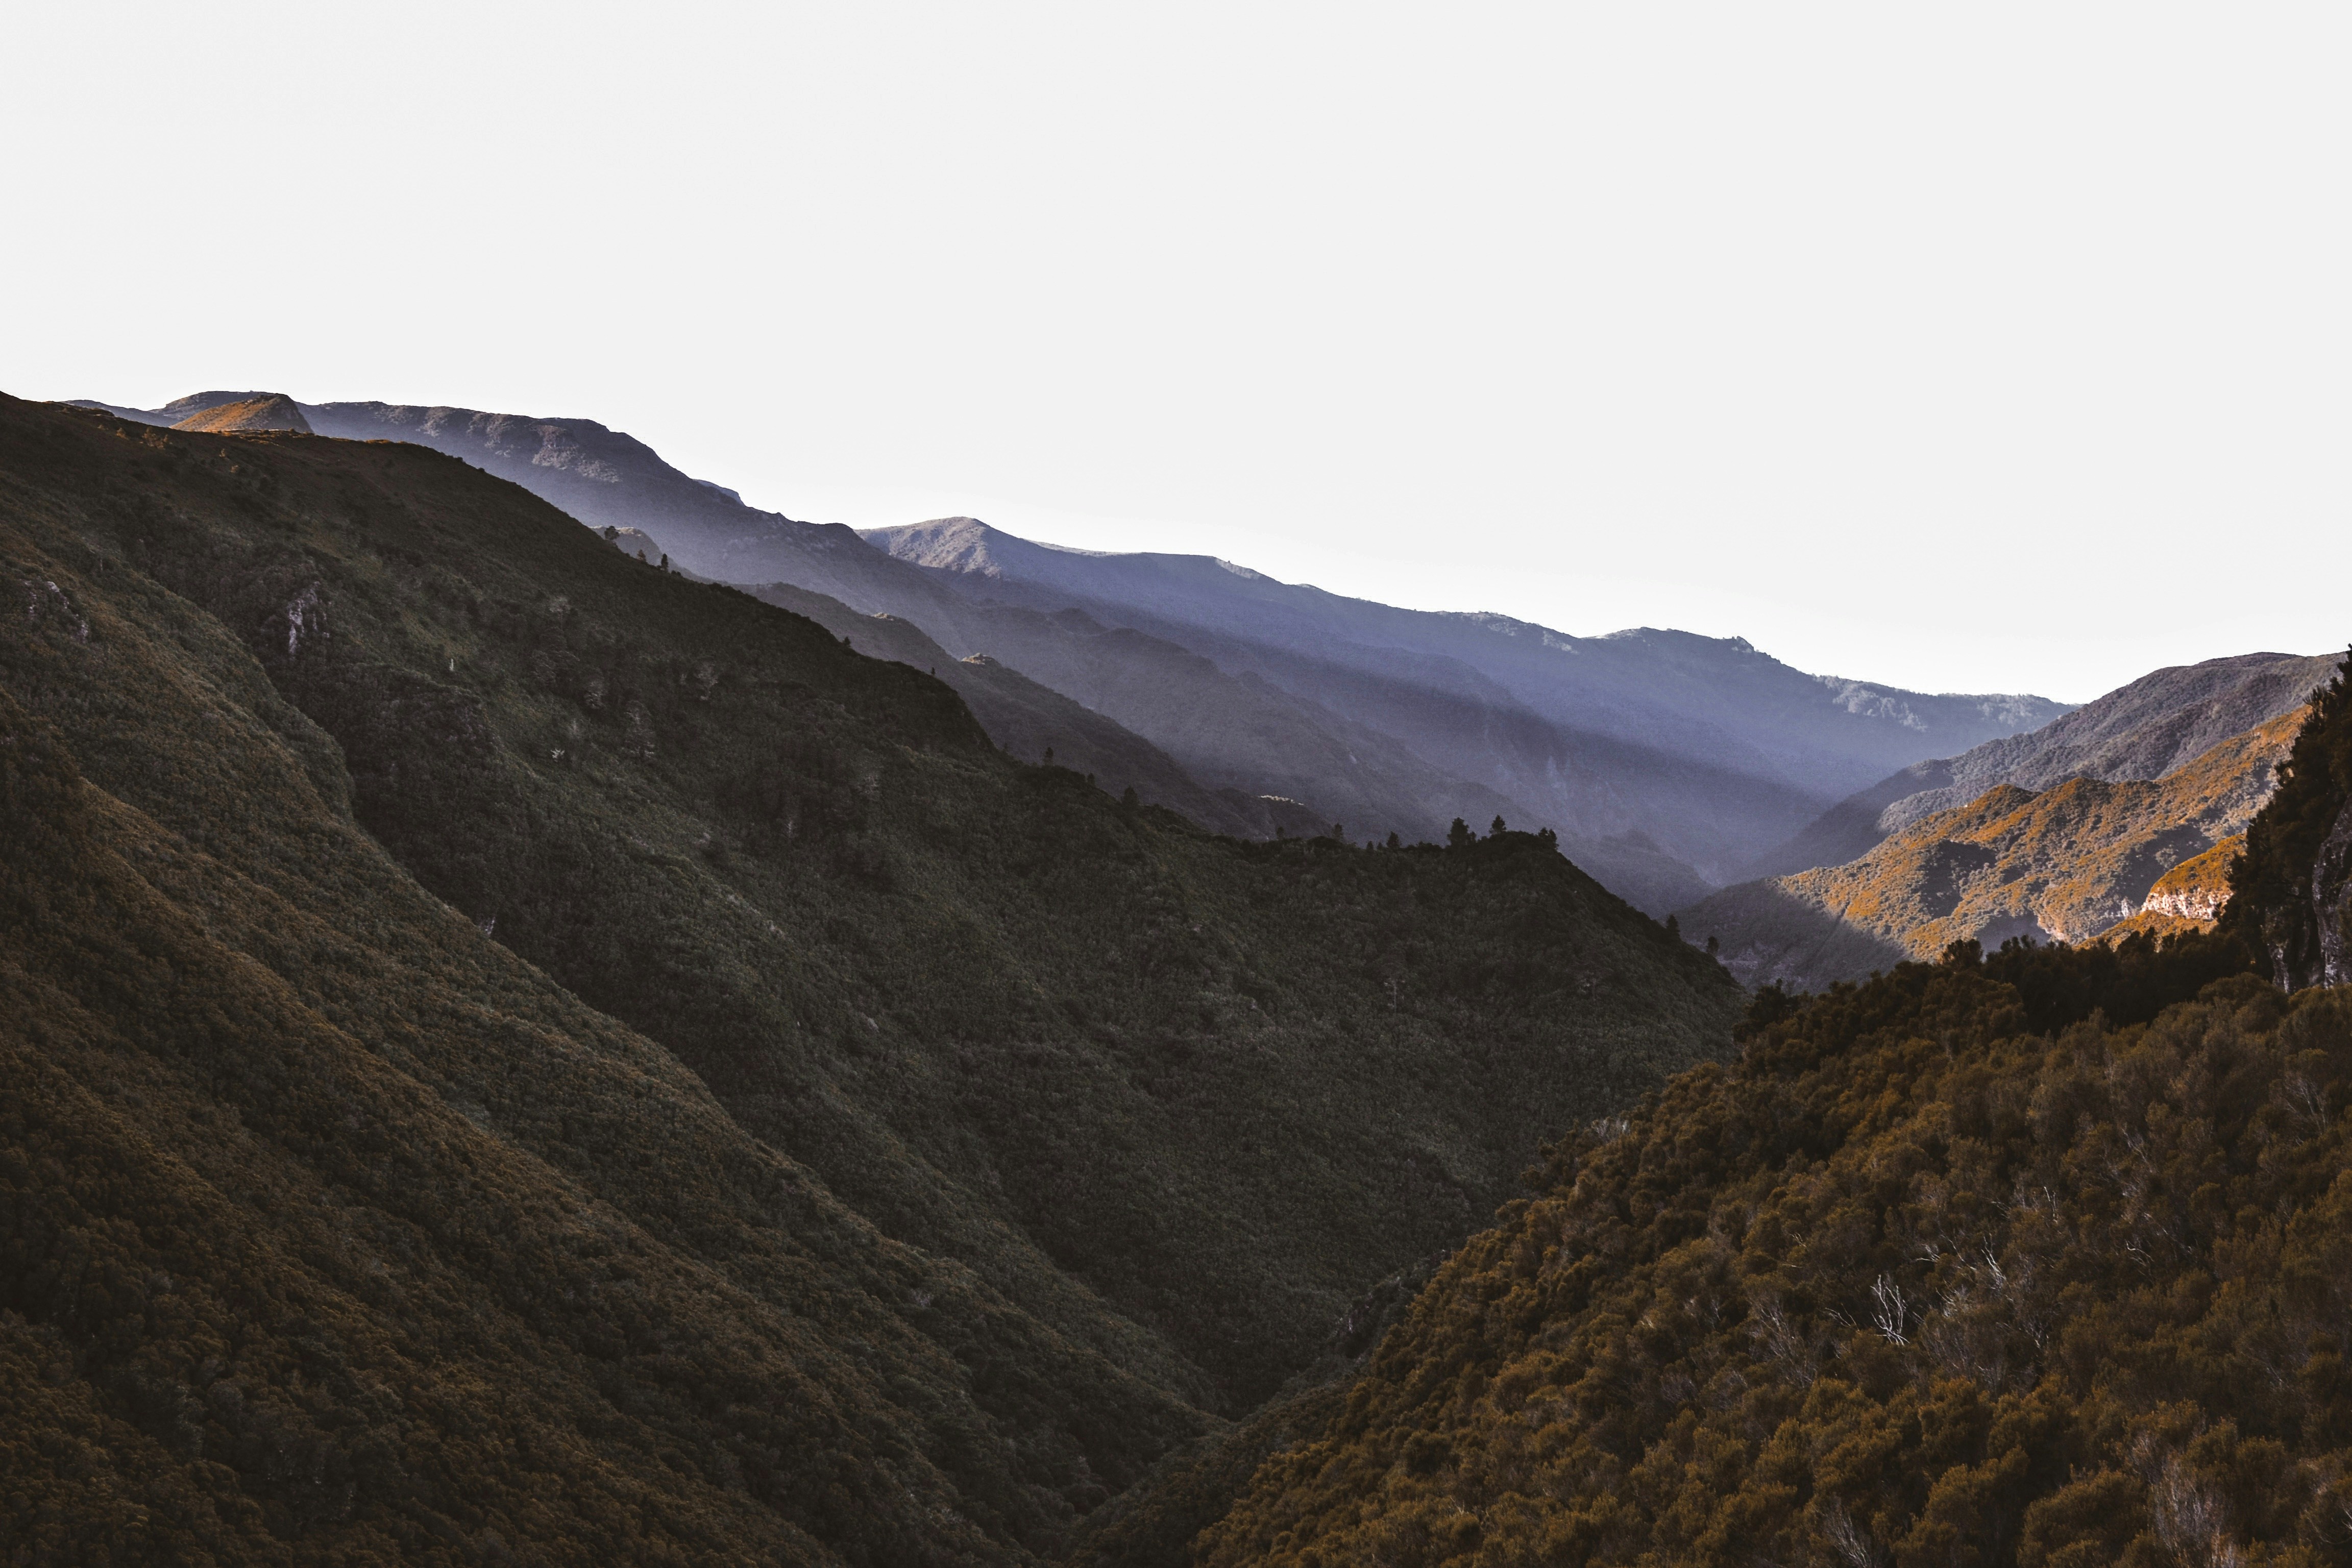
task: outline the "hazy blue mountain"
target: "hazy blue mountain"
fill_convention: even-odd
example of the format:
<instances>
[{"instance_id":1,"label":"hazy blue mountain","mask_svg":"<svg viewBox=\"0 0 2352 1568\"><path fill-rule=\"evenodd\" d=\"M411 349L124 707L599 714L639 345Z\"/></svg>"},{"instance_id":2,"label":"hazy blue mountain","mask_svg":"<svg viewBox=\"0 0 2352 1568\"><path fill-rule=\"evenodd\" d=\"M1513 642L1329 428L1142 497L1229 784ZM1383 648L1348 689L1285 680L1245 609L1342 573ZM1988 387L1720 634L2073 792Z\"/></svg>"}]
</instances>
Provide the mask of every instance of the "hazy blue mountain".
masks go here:
<instances>
[{"instance_id":1,"label":"hazy blue mountain","mask_svg":"<svg viewBox=\"0 0 2352 1568\"><path fill-rule=\"evenodd\" d=\"M1832 798L1947 740L1969 745L2042 724L2066 709L2035 697L1928 695L1796 671L1743 641L1649 629L1580 638L1502 616L1413 611L1338 595L1207 557L1156 553L1107 554L1034 544L966 517L866 532L866 539L982 604L1085 611L1098 621L1161 636L1401 740L1423 756L1513 799L1567 835L1635 836L1719 879L1818 813Z\"/></svg>"},{"instance_id":2,"label":"hazy blue mountain","mask_svg":"<svg viewBox=\"0 0 2352 1568\"><path fill-rule=\"evenodd\" d=\"M804 616L845 638L858 652L921 668L956 689L995 744L1027 762L1046 759L1096 779L1099 787L1115 795L1133 787L1142 804L1169 806L1210 829L1244 837L1310 837L1328 832L1334 820L1297 799L1204 787L1166 752L1102 713L1040 683L988 654L953 657L911 622L888 614L862 615L835 599L783 583L758 587L756 597Z\"/></svg>"},{"instance_id":3,"label":"hazy blue mountain","mask_svg":"<svg viewBox=\"0 0 2352 1568\"><path fill-rule=\"evenodd\" d=\"M1470 694L1488 681L1541 715L1582 728L1673 745L1697 739L1718 746L1724 758L1766 758L1801 787L1821 789L1852 774L1857 784L1947 738L1975 743L2041 726L2067 707L2032 696L1929 695L1792 669L1743 640L1646 628L1582 638L1499 615L1412 611L1286 583L1212 557L1154 553L1105 554L1034 544L966 517L865 532L894 555L961 580L991 598L1118 605L1141 617L1210 630ZM1664 735L1654 725L1661 716L1673 721Z\"/></svg>"}]
</instances>

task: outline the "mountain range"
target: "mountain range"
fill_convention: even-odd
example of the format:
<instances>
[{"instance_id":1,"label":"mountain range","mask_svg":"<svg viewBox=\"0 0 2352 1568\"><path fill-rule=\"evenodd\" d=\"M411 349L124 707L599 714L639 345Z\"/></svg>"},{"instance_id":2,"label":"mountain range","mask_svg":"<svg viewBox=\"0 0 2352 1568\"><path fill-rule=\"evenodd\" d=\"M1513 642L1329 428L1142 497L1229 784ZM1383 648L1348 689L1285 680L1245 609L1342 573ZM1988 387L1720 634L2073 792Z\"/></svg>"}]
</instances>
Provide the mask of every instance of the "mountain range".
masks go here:
<instances>
[{"instance_id":1,"label":"mountain range","mask_svg":"<svg viewBox=\"0 0 2352 1568\"><path fill-rule=\"evenodd\" d=\"M1226 837L994 746L951 687L751 595L641 563L529 492L418 446L137 426L95 412L0 401L0 547L20 610L0 624L0 1034L8 1064L0 1115L0 1399L8 1412L3 1534L54 1555L105 1528L124 1557L368 1562L489 1556L1014 1563L1048 1555L1095 1507L1330 1356L1329 1329L1391 1277L1452 1247L1507 1195L1538 1141L1725 1048L1739 993L1725 974L1524 831L1419 850Z\"/></svg>"},{"instance_id":2,"label":"mountain range","mask_svg":"<svg viewBox=\"0 0 2352 1568\"><path fill-rule=\"evenodd\" d=\"M1197 558L1055 552L959 519L864 535L757 512L597 426L220 393L148 411L0 403L0 1531L21 1561L1255 1564L2337 1563L2352 1506L2345 1205L2352 1131L2352 667L2268 654L2159 672L2082 710L1818 681L1740 645L1654 632L1602 638L1363 605ZM1691 918L1766 888L1864 946L1872 968L1742 991ZM1707 894L1660 925L1587 872L1615 878ZM1798 840L1823 857L1714 894L1704 878L1767 869Z\"/></svg>"},{"instance_id":3,"label":"mountain range","mask_svg":"<svg viewBox=\"0 0 2352 1568\"><path fill-rule=\"evenodd\" d=\"M348 403L298 405L321 436L423 443L522 485L591 526L639 529L681 570L714 580L823 595L855 613L905 620L956 661L982 654L1129 731L1185 773L1197 789L1176 789L1158 767L1095 769L1106 785L1173 806L1203 792L1299 802L1305 816L1365 838L1436 839L1454 817L1551 826L1580 865L1643 909L1663 915L1730 879L1854 790L1920 758L2036 729L2067 710L2042 698L1933 696L1797 671L1742 642L1653 629L1580 638L1503 616L1404 611L1295 584L1204 556L1096 553L1034 544L964 518L859 534L747 507L734 491L685 476L636 440L588 420L522 417L457 408ZM122 416L167 425L270 395L215 391L147 411L101 405ZM1084 742L1090 756L1144 753L1096 740ZM1032 725L999 737L1003 744L1044 733Z\"/></svg>"},{"instance_id":4,"label":"mountain range","mask_svg":"<svg viewBox=\"0 0 2352 1568\"><path fill-rule=\"evenodd\" d=\"M2015 936L2046 943L2210 926L2218 914L2237 836L2269 796L2311 695L2333 672L2330 659L2257 653L2156 671L2031 733L1992 741L1958 757L1916 763L1836 805L1766 860L1800 868L1723 889L1677 913L1677 922L1750 986L1774 983L1813 992L1970 939L1990 949Z\"/></svg>"}]
</instances>

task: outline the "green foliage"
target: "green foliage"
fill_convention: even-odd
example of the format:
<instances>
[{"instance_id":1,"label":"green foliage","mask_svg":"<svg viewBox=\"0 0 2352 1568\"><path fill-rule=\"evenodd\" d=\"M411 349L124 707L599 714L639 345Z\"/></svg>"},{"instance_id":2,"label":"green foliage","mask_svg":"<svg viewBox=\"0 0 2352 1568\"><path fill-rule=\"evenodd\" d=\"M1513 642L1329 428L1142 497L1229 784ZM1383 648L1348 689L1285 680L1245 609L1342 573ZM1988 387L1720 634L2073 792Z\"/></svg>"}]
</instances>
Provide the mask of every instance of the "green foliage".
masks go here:
<instances>
[{"instance_id":1,"label":"green foliage","mask_svg":"<svg viewBox=\"0 0 2352 1568\"><path fill-rule=\"evenodd\" d=\"M1624 1121L1601 1122L1552 1152L1539 1197L1514 1206L1439 1272L1320 1438L1269 1458L1242 1502L1200 1544L1206 1563L2352 1563L2352 1406L2343 1382L2352 1313L2352 995L2311 991L2289 999L2243 973L2164 1006L2172 980L2069 954L2013 950L1983 961L1966 950L1799 1005L1769 990L1755 1004L1741 1059L1685 1073ZM2172 953L2192 975L2209 952Z\"/></svg>"}]
</instances>

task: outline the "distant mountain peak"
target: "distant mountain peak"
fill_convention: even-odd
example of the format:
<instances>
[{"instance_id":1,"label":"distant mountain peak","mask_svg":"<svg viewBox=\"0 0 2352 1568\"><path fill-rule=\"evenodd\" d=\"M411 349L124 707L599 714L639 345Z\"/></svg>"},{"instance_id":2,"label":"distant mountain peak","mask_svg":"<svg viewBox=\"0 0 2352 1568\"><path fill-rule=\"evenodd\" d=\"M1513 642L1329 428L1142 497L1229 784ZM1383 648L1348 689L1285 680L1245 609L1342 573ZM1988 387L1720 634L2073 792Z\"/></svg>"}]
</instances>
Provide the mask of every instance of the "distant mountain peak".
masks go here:
<instances>
[{"instance_id":1,"label":"distant mountain peak","mask_svg":"<svg viewBox=\"0 0 2352 1568\"><path fill-rule=\"evenodd\" d=\"M173 428L208 433L242 433L266 431L289 431L311 435L312 426L294 401L284 394L254 394L231 401L203 404L174 422ZM194 403L199 399L183 399L182 403ZM177 405L167 405L166 413Z\"/></svg>"}]
</instances>

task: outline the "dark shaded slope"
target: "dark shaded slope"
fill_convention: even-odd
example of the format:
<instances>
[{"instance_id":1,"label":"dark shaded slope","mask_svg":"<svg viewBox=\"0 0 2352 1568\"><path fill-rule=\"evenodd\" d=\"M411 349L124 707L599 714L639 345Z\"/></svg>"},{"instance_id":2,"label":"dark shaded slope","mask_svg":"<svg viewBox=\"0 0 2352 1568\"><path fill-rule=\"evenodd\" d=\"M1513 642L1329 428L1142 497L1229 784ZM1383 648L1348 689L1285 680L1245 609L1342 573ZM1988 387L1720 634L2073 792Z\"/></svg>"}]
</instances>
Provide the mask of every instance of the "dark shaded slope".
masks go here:
<instances>
[{"instance_id":1,"label":"dark shaded slope","mask_svg":"<svg viewBox=\"0 0 2352 1568\"><path fill-rule=\"evenodd\" d=\"M1535 1140L1711 1049L1734 995L1724 978L1524 835L1474 853L1371 855L1330 845L1251 848L1202 837L1165 813L1129 812L1066 770L1017 767L990 745L948 688L742 595L647 569L532 498L421 448L281 437L194 437L11 404L0 426L13 510L95 572L158 580L232 630L275 685L340 744L360 821L432 889L592 1004L642 1029L699 1073L747 1132L807 1163L885 1234L969 1265L1028 1317L1159 1385L1240 1406L1299 1365L1348 1300L1402 1260L1449 1244L1503 1192Z\"/></svg>"},{"instance_id":2,"label":"dark shaded slope","mask_svg":"<svg viewBox=\"0 0 2352 1568\"><path fill-rule=\"evenodd\" d=\"M591 420L516 416L451 407L344 403L302 405L315 430L322 435L357 440L385 439L425 445L526 488L592 527L637 527L660 538L678 566L710 580L749 584L781 580L836 598L863 612L908 615L941 640L954 642L959 601L868 546L845 526L806 523L749 507L732 491L682 474L639 440Z\"/></svg>"},{"instance_id":3,"label":"dark shaded slope","mask_svg":"<svg viewBox=\"0 0 2352 1568\"><path fill-rule=\"evenodd\" d=\"M2262 952L2277 984L2289 987L2352 984L2352 655L2347 655L2332 679L2314 696L2312 714L2278 773L2278 792L2248 828L2243 856L2229 873L2231 901L2221 918L2221 928Z\"/></svg>"},{"instance_id":4,"label":"dark shaded slope","mask_svg":"<svg viewBox=\"0 0 2352 1568\"><path fill-rule=\"evenodd\" d=\"M1179 1399L1037 1323L958 1265L884 1240L803 1166L751 1140L670 1054L579 1003L414 882L354 824L339 747L278 693L239 638L24 489L22 406L0 407L0 557L26 609L0 622L0 1534L25 1561L438 1563L490 1560L900 1563L1024 1560L1098 1493L1203 1423Z\"/></svg>"},{"instance_id":5,"label":"dark shaded slope","mask_svg":"<svg viewBox=\"0 0 2352 1568\"><path fill-rule=\"evenodd\" d=\"M1067 769L1087 775L1111 795L1134 788L1142 803L1168 806L1211 831L1258 838L1275 837L1278 830L1307 837L1329 829L1331 819L1300 803L1272 801L1204 788L1157 747L1118 723L982 653L958 659L909 622L891 615L861 615L835 599L785 584L770 584L752 590L760 599L808 617L847 640L861 652L927 670L956 689L995 744L1024 761L1050 758Z\"/></svg>"},{"instance_id":6,"label":"dark shaded slope","mask_svg":"<svg viewBox=\"0 0 2352 1568\"><path fill-rule=\"evenodd\" d=\"M1994 740L1960 755L1918 763L1841 802L1799 834L1746 868L1746 877L1781 876L1856 859L1891 834L1932 813L1958 807L2001 784L2039 791L2076 777L2118 782L2158 779L2228 739L2300 707L2334 668L2332 658L2256 653L2157 670L2029 733Z\"/></svg>"},{"instance_id":7,"label":"dark shaded slope","mask_svg":"<svg viewBox=\"0 0 2352 1568\"><path fill-rule=\"evenodd\" d=\"M1905 948L1885 932L1848 919L1849 903L1805 896L1780 879L1760 879L1721 889L1678 912L1676 919L1685 939L1703 946L1712 942L1726 970L1747 987L1779 984L1797 993L1821 992L1836 981L1855 981L1890 969L1908 956Z\"/></svg>"},{"instance_id":8,"label":"dark shaded slope","mask_svg":"<svg viewBox=\"0 0 2352 1568\"><path fill-rule=\"evenodd\" d=\"M1056 549L1011 536L971 518L866 531L868 540L986 596L1047 608L1074 604L1134 624L1187 626L1391 674L1401 653L1426 667L1446 663L1489 681L1532 711L1559 723L1654 745L1720 767L1776 776L1802 792L1829 795L1910 761L1942 739L1969 744L2042 723L2064 709L2036 697L1932 696L1801 673L1759 653L1743 641L1649 629L1601 637L1574 637L1504 616L1409 611L1284 583L1213 558L1155 553L1111 554Z\"/></svg>"}]
</instances>

